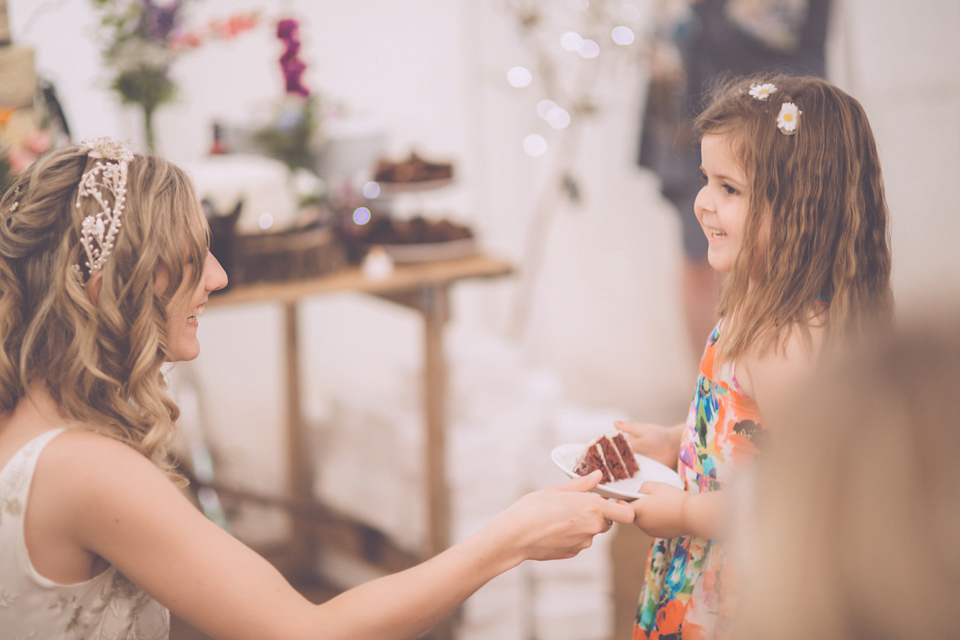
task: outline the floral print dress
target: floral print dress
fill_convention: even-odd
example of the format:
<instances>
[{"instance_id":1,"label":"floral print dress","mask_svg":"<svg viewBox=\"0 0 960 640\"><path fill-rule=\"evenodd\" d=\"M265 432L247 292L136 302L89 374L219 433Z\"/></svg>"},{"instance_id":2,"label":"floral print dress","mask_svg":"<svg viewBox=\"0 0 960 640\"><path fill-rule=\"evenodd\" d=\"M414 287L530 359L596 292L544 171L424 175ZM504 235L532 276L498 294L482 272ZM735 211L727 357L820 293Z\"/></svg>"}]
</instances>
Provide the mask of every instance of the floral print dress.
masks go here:
<instances>
[{"instance_id":1,"label":"floral print dress","mask_svg":"<svg viewBox=\"0 0 960 640\"><path fill-rule=\"evenodd\" d=\"M641 591L632 640L663 639L690 640L725 636L732 616L733 599L729 593L731 579L723 541L694 537L654 540L647 563L645 583ZM745 463L754 458L762 446L767 434L762 425L756 402L742 391L737 383L733 364L720 362L716 357L716 348L723 322L710 333L701 363L698 383L681 441L678 466L686 491L698 493L722 489Z\"/></svg>"}]
</instances>

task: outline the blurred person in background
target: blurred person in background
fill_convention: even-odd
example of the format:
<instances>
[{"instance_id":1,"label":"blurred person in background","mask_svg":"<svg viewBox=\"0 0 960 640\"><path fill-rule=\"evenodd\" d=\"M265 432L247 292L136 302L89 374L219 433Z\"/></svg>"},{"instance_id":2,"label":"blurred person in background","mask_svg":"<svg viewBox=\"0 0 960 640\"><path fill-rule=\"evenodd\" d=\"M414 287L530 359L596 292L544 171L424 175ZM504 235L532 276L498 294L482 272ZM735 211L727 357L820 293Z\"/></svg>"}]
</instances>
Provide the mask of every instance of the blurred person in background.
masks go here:
<instances>
[{"instance_id":1,"label":"blurred person in background","mask_svg":"<svg viewBox=\"0 0 960 640\"><path fill-rule=\"evenodd\" d=\"M742 594L735 636L738 640L781 639L960 639L960 476L954 467L960 446L960 417L951 399L960 385L960 313L952 313L879 335L829 363L791 403L768 418L777 431L775 446L761 463L755 486L756 504L740 541Z\"/></svg>"}]
</instances>

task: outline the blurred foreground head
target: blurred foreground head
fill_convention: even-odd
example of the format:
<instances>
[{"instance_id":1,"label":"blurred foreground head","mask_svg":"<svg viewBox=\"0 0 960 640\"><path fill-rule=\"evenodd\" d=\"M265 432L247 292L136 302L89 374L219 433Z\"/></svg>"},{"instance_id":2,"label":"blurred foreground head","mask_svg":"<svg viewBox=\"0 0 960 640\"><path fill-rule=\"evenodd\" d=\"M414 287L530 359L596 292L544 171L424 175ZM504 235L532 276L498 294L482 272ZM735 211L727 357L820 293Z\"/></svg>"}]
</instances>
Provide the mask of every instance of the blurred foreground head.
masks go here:
<instances>
[{"instance_id":1,"label":"blurred foreground head","mask_svg":"<svg viewBox=\"0 0 960 640\"><path fill-rule=\"evenodd\" d=\"M868 340L827 365L776 423L776 447L762 464L755 520L747 529L738 638L827 639L960 638L960 474L956 462L960 447L960 410L955 399L960 388L960 314L942 315L935 321L917 322Z\"/></svg>"}]
</instances>

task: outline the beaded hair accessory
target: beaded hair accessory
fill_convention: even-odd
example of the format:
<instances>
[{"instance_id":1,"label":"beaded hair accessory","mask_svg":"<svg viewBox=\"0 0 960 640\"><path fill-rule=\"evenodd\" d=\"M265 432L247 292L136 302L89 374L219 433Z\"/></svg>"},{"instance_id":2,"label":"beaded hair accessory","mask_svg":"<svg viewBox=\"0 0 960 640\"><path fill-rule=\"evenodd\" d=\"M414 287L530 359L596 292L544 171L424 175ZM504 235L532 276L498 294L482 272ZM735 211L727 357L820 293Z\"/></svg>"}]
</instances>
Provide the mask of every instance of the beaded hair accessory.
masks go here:
<instances>
[{"instance_id":1,"label":"beaded hair accessory","mask_svg":"<svg viewBox=\"0 0 960 640\"><path fill-rule=\"evenodd\" d=\"M11 215L15 213L19 207L20 202L19 198L22 185L17 185L14 191L14 202L9 206L8 213Z\"/></svg>"},{"instance_id":2,"label":"beaded hair accessory","mask_svg":"<svg viewBox=\"0 0 960 640\"><path fill-rule=\"evenodd\" d=\"M798 119L802 112L795 103L787 102L783 102L776 121L778 129L785 135L793 135L796 131ZM778 88L773 83L765 83L752 85L749 90L749 95L759 101L766 101L772 94L777 92Z\"/></svg>"},{"instance_id":3,"label":"beaded hair accessory","mask_svg":"<svg viewBox=\"0 0 960 640\"><path fill-rule=\"evenodd\" d=\"M86 139L81 142L80 149L87 152L88 157L97 160L81 177L78 189L76 208L80 207L82 198L90 197L97 201L99 209L96 213L85 216L81 224L80 240L86 255L86 265L90 278L102 269L114 246L114 242L122 223L121 219L125 204L128 163L134 158L133 154L123 143L104 136L90 140ZM80 265L76 264L72 267L76 272L81 273ZM112 198L112 205L107 202L106 195Z\"/></svg>"}]
</instances>

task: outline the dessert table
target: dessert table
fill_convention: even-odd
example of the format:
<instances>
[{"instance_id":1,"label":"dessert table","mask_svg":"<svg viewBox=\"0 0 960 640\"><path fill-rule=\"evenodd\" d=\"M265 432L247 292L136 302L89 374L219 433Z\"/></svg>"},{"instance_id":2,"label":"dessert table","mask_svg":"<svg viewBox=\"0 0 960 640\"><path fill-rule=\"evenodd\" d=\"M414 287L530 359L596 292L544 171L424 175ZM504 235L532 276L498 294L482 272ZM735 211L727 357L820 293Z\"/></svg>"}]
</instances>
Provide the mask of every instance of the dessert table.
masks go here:
<instances>
[{"instance_id":1,"label":"dessert table","mask_svg":"<svg viewBox=\"0 0 960 640\"><path fill-rule=\"evenodd\" d=\"M283 341L285 373L285 412L287 481L285 496L259 496L240 487L214 484L216 490L239 497L287 508L293 517L290 537L281 564L293 571L302 571L311 565L316 544L338 543L389 571L397 570L442 551L450 545L450 508L445 468L446 432L446 367L443 342L444 329L449 317L449 291L455 283L468 279L503 277L511 273L511 264L485 253L454 259L399 265L386 277L371 280L359 267L349 267L315 278L236 285L211 297L207 304L208 309L260 303L280 304L283 309ZM342 291L356 291L373 295L413 309L422 317L424 329L423 354L423 415L427 538L420 558L390 548L389 542L367 527L326 509L314 499L309 476L310 463L302 410L298 304L306 298ZM449 631L440 630L434 637L448 637Z\"/></svg>"}]
</instances>

